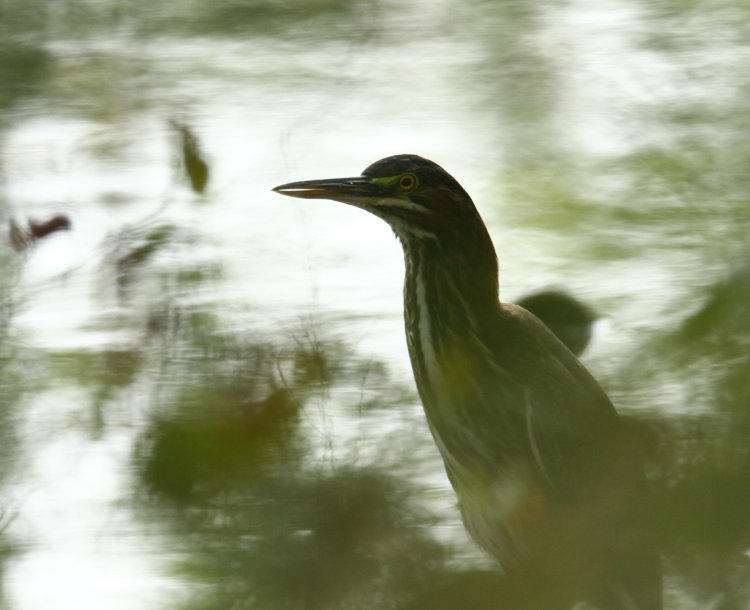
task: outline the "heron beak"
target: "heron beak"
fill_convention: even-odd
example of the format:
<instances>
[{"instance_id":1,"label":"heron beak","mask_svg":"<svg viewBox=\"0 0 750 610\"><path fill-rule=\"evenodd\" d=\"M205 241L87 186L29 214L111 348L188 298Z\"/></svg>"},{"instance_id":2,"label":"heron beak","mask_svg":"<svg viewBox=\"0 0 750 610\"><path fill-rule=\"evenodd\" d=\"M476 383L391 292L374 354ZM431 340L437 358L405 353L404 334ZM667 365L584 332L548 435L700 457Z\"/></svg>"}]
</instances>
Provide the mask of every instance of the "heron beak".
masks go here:
<instances>
[{"instance_id":1,"label":"heron beak","mask_svg":"<svg viewBox=\"0 0 750 610\"><path fill-rule=\"evenodd\" d=\"M271 190L281 194L293 197L309 199L329 199L355 205L371 202L375 199L383 197L382 187L374 182L371 178L364 176L357 177L303 181L284 184L276 187Z\"/></svg>"}]
</instances>

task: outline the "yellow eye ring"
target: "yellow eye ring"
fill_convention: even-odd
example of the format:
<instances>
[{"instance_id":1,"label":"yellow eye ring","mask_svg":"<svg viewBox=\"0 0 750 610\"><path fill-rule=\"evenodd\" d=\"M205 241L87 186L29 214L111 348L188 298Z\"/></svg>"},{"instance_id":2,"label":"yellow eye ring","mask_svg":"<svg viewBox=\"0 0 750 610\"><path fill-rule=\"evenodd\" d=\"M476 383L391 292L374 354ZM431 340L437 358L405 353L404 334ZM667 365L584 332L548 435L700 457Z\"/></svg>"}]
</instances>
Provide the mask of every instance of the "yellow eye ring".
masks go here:
<instances>
[{"instance_id":1,"label":"yellow eye ring","mask_svg":"<svg viewBox=\"0 0 750 610\"><path fill-rule=\"evenodd\" d=\"M398 183L400 188L404 191L408 192L414 189L418 185L418 181L415 175L410 173L406 173L401 176Z\"/></svg>"}]
</instances>

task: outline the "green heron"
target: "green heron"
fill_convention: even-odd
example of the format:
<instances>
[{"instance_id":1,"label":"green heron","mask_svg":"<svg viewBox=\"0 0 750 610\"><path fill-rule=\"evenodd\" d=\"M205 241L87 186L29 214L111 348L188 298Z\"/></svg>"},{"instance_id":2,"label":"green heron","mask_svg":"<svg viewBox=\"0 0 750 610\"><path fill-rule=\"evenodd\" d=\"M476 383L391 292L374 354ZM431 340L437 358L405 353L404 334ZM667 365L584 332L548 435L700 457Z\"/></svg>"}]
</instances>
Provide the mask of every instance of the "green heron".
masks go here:
<instances>
[{"instance_id":1,"label":"green heron","mask_svg":"<svg viewBox=\"0 0 750 610\"><path fill-rule=\"evenodd\" d=\"M307 199L331 199L362 208L386 221L402 244L405 257L405 325L411 364L426 417L457 498L464 525L476 543L499 561L508 581L529 583L528 594L540 602L525 607L565 608L584 600L606 610L656 610L662 607L659 556L644 540L643 511L646 484L640 459L634 456L620 420L607 395L583 365L540 320L519 306L500 302L497 257L490 236L469 195L453 177L435 163L416 155L395 155L373 163L358 177L291 182L274 188L277 193Z\"/></svg>"}]
</instances>

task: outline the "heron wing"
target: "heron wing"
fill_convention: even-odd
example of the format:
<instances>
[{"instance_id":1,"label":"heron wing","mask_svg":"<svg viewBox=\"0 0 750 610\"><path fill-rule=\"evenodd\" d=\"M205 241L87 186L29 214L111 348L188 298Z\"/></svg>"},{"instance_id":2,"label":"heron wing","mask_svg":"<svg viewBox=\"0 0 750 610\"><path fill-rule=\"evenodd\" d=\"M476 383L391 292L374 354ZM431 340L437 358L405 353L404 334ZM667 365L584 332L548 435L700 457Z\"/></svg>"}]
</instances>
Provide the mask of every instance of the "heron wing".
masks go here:
<instances>
[{"instance_id":1,"label":"heron wing","mask_svg":"<svg viewBox=\"0 0 750 610\"><path fill-rule=\"evenodd\" d=\"M518 412L517 420L524 427L516 432L537 465L541 476L561 495L576 494L578 489L586 487L580 479L594 477L610 478L614 475L640 478L639 460L623 460L624 435L621 422L609 398L599 384L582 364L540 320L522 308L512 305L502 305L501 322L490 340L495 363L507 370L505 375L496 375L498 388L494 394L499 400L488 408L505 411L514 410Z\"/></svg>"}]
</instances>

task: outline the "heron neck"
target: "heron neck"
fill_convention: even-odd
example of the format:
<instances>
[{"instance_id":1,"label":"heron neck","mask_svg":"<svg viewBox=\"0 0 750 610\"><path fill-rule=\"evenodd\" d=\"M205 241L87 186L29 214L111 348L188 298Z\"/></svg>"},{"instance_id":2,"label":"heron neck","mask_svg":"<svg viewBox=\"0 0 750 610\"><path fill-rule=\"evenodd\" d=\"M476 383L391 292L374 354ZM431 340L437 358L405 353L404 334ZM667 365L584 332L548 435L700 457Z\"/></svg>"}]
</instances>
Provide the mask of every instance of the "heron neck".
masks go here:
<instances>
[{"instance_id":1,"label":"heron neck","mask_svg":"<svg viewBox=\"0 0 750 610\"><path fill-rule=\"evenodd\" d=\"M410 355L417 385L424 402L430 402L429 395L449 388L439 388L440 381L446 379L446 370L453 367L465 357L469 349L467 342L483 335L483 329L496 318L498 301L497 260L489 236L481 249L474 243L469 251L446 250L438 240L404 241L406 272L404 292L405 306L405 323Z\"/></svg>"}]
</instances>

